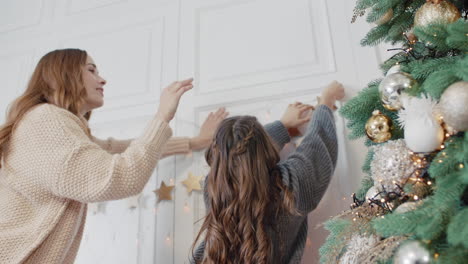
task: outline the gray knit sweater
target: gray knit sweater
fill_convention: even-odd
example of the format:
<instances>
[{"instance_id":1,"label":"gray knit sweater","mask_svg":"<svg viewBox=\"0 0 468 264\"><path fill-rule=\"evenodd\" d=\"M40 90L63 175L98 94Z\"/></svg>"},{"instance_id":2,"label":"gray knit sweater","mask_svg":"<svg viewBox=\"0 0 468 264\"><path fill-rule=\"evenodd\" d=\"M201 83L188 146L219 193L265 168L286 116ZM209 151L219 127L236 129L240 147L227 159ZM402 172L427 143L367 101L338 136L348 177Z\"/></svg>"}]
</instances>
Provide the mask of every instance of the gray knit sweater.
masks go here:
<instances>
[{"instance_id":1,"label":"gray knit sweater","mask_svg":"<svg viewBox=\"0 0 468 264\"><path fill-rule=\"evenodd\" d=\"M316 208L326 190L334 171L337 159L337 141L333 113L327 106L321 105L315 110L306 134L298 149L289 155L287 159L278 164L282 177L283 183L291 190L294 195L296 207L301 214L300 216L292 215L285 212L273 221L274 227L268 229L273 245L273 260L280 264L286 263L291 264L300 263L306 241L308 231L307 214ZM282 148L290 139L286 128L278 120L264 127L273 140ZM196 261L202 260L204 253L204 242L202 242L194 253ZM192 258L191 263L196 263Z\"/></svg>"}]
</instances>

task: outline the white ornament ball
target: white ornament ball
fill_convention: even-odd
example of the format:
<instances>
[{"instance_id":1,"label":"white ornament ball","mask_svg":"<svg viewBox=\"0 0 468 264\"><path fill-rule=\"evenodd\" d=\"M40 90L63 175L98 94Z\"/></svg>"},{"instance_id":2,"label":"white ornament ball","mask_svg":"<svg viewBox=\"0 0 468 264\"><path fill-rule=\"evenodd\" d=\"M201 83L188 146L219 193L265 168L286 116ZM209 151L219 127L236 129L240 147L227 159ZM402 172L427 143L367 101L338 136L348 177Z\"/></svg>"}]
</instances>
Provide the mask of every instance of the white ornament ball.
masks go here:
<instances>
[{"instance_id":1,"label":"white ornament ball","mask_svg":"<svg viewBox=\"0 0 468 264\"><path fill-rule=\"evenodd\" d=\"M424 97L419 98L406 96L401 99L404 109L399 112L399 122L404 129L404 137L407 147L414 152L421 153L427 153L438 149L443 142L444 138L444 130L438 121L437 121L435 112L437 103L430 97Z\"/></svg>"},{"instance_id":2,"label":"white ornament ball","mask_svg":"<svg viewBox=\"0 0 468 264\"><path fill-rule=\"evenodd\" d=\"M443 93L440 99L439 105L441 113L447 125L458 131L468 131L468 81L461 81L453 84L448 87Z\"/></svg>"},{"instance_id":3,"label":"white ornament ball","mask_svg":"<svg viewBox=\"0 0 468 264\"><path fill-rule=\"evenodd\" d=\"M417 241L410 241L400 246L395 255L394 264L429 264L431 260L431 256L429 251L421 245L421 243Z\"/></svg>"},{"instance_id":4,"label":"white ornament ball","mask_svg":"<svg viewBox=\"0 0 468 264\"><path fill-rule=\"evenodd\" d=\"M438 149L441 145L444 139L444 131L442 127L438 124L433 124L427 123L422 120L415 120L415 122L406 124L404 132L404 137L406 144L413 152L422 153L428 153Z\"/></svg>"}]
</instances>

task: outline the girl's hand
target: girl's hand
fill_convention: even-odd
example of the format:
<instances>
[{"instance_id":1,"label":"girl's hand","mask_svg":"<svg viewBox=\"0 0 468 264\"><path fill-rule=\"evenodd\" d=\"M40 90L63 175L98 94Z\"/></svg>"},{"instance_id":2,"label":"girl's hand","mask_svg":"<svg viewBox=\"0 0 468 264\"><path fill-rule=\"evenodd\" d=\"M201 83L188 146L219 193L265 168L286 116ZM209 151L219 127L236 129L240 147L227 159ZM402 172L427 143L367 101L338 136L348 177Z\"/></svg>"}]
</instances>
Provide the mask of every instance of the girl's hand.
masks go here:
<instances>
[{"instance_id":1,"label":"girl's hand","mask_svg":"<svg viewBox=\"0 0 468 264\"><path fill-rule=\"evenodd\" d=\"M191 139L190 142L190 148L195 151L200 150L206 148L210 145L212 141L218 126L229 114L224 108L219 108L215 113L211 112L206 119L200 128L200 132L198 136Z\"/></svg>"},{"instance_id":2,"label":"girl's hand","mask_svg":"<svg viewBox=\"0 0 468 264\"><path fill-rule=\"evenodd\" d=\"M307 104L303 104L299 102L297 102L293 104L290 104L283 115L283 116L280 120L282 123L287 129L296 128L308 122L309 122L311 117L309 115L305 116L306 112L310 110L313 110L315 108L312 106Z\"/></svg>"},{"instance_id":3,"label":"girl's hand","mask_svg":"<svg viewBox=\"0 0 468 264\"><path fill-rule=\"evenodd\" d=\"M157 114L158 118L167 122L171 121L174 117L181 97L184 93L193 88L192 82L194 78L191 78L186 80L174 82L163 90L160 96L160 102Z\"/></svg>"},{"instance_id":4,"label":"girl's hand","mask_svg":"<svg viewBox=\"0 0 468 264\"><path fill-rule=\"evenodd\" d=\"M335 102L336 100L340 100L344 98L345 94L345 92L344 88L342 84L336 81L332 81L323 91L320 100L319 104L323 104L328 106L329 108L334 110L336 109Z\"/></svg>"}]
</instances>

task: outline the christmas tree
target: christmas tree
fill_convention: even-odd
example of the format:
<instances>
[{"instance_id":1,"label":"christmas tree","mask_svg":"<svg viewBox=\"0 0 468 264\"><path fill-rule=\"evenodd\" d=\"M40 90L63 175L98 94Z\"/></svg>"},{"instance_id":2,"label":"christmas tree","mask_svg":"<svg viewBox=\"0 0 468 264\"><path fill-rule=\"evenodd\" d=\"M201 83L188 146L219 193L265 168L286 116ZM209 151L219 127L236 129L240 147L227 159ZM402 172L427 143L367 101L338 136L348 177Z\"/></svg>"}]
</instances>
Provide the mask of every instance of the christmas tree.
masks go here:
<instances>
[{"instance_id":1,"label":"christmas tree","mask_svg":"<svg viewBox=\"0 0 468 264\"><path fill-rule=\"evenodd\" d=\"M372 82L341 108L340 113L347 121L351 139L366 137L366 144L369 150L363 170L366 174L358 191L352 195L353 203L350 209L331 219L324 225L331 233L320 250L322 263L420 263L468 263L468 168L468 76L468 0L357 0L353 21L367 12L367 21L376 24L360 43L364 46L372 46L384 42L392 44L394 55L380 66L385 77Z\"/></svg>"}]
</instances>

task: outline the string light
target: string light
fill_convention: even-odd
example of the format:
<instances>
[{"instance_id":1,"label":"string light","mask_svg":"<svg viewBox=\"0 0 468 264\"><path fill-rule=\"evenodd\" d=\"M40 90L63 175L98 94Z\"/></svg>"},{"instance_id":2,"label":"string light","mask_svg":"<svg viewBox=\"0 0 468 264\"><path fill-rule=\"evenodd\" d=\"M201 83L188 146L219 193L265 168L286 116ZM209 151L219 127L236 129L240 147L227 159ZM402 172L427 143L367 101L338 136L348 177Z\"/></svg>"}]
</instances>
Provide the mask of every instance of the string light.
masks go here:
<instances>
[{"instance_id":1,"label":"string light","mask_svg":"<svg viewBox=\"0 0 468 264\"><path fill-rule=\"evenodd\" d=\"M440 159L439 161L438 159L438 163L442 163L444 161Z\"/></svg>"},{"instance_id":2,"label":"string light","mask_svg":"<svg viewBox=\"0 0 468 264\"><path fill-rule=\"evenodd\" d=\"M439 253L435 253L434 255L434 259L439 259L437 258L441 255Z\"/></svg>"},{"instance_id":3,"label":"string light","mask_svg":"<svg viewBox=\"0 0 468 264\"><path fill-rule=\"evenodd\" d=\"M172 178L169 180L171 185L175 184L174 183L174 180Z\"/></svg>"},{"instance_id":4,"label":"string light","mask_svg":"<svg viewBox=\"0 0 468 264\"><path fill-rule=\"evenodd\" d=\"M189 213L190 212L190 208L187 203L186 201L184 207L184 212L187 213Z\"/></svg>"},{"instance_id":5,"label":"string light","mask_svg":"<svg viewBox=\"0 0 468 264\"><path fill-rule=\"evenodd\" d=\"M416 195L414 195L413 198L414 200L418 200L420 198Z\"/></svg>"},{"instance_id":6,"label":"string light","mask_svg":"<svg viewBox=\"0 0 468 264\"><path fill-rule=\"evenodd\" d=\"M307 247L311 247L312 245L311 239L308 237L307 236L306 245Z\"/></svg>"},{"instance_id":7,"label":"string light","mask_svg":"<svg viewBox=\"0 0 468 264\"><path fill-rule=\"evenodd\" d=\"M165 241L168 246L171 245L171 239L170 235L167 235L165 239Z\"/></svg>"},{"instance_id":8,"label":"string light","mask_svg":"<svg viewBox=\"0 0 468 264\"><path fill-rule=\"evenodd\" d=\"M433 182L429 181L428 180L427 185L432 185L432 183Z\"/></svg>"}]
</instances>

